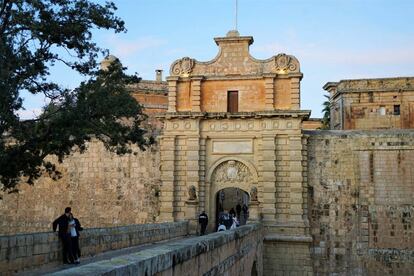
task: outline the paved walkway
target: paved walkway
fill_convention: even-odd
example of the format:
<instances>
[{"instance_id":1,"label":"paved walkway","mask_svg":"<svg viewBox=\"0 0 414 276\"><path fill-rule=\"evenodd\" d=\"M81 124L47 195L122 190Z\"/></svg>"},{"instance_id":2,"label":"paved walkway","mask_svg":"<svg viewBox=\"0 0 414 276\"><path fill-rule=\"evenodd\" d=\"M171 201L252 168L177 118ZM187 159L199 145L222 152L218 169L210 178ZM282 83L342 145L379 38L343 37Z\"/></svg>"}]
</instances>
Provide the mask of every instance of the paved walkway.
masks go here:
<instances>
[{"instance_id":1,"label":"paved walkway","mask_svg":"<svg viewBox=\"0 0 414 276\"><path fill-rule=\"evenodd\" d=\"M153 247L165 244L169 242L188 238L192 236L184 236L186 237L181 237L173 239L147 244L140 245L132 247L125 248L123 249L113 250L98 254L94 256L81 258L81 264L77 265L69 264L71 265L46 265L40 268L28 271L24 271L18 274L20 275L27 276L42 275L62 271L78 266L80 266L96 262L110 259L116 257L133 253Z\"/></svg>"}]
</instances>

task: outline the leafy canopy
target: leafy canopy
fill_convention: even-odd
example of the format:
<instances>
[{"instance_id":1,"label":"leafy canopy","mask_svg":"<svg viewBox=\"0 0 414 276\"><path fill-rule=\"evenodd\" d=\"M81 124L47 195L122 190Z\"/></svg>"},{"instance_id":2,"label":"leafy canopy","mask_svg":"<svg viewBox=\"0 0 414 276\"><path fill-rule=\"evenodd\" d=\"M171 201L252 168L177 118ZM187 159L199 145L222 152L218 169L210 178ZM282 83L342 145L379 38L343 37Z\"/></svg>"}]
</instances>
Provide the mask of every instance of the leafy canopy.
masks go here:
<instances>
[{"instance_id":1,"label":"leafy canopy","mask_svg":"<svg viewBox=\"0 0 414 276\"><path fill-rule=\"evenodd\" d=\"M55 179L60 176L53 163L45 160L48 155L57 155L59 162L75 148L85 151L85 143L93 137L100 139L107 148L121 154L130 152L129 144L134 143L143 149L150 141L144 138L145 131L140 128L141 121L145 119L140 106L129 94L125 87L128 83L140 81L137 77L126 75L119 61L113 62L107 71L97 70L97 60L99 56L108 52L96 45L92 39L92 31L96 29L105 29L121 32L125 31L124 22L114 14L116 8L114 3L97 4L87 0L0 0L0 182L4 190L13 191L22 176L26 176L29 184L45 172ZM90 77L89 81L83 83L75 90L64 89L50 77L50 67L59 61L79 73ZM29 120L21 120L17 112L23 108L22 92L45 95L50 102L40 117Z\"/></svg>"}]
</instances>

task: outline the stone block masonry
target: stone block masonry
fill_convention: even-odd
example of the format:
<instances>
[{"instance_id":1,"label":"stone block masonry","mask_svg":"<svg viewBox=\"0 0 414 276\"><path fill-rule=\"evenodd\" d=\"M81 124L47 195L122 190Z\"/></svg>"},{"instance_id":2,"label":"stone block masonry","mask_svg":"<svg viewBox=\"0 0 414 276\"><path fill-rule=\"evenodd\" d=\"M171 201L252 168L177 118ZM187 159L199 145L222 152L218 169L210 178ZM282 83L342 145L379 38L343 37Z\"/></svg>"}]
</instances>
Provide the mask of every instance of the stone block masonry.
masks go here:
<instances>
[{"instance_id":1,"label":"stone block masonry","mask_svg":"<svg viewBox=\"0 0 414 276\"><path fill-rule=\"evenodd\" d=\"M133 224L158 222L160 186L159 153L157 144L144 151L137 150L138 154L131 154L119 156L106 150L102 143L93 139L88 145L88 150L82 154L76 152L66 158L58 168L62 173L63 177L56 182L46 176L39 178L33 186L23 183L18 186L20 192L11 194L4 193L0 194L0 234L14 234L18 233L50 231L53 220L63 213L64 207L71 206L74 214L84 227L108 227Z\"/></svg>"},{"instance_id":2,"label":"stone block masonry","mask_svg":"<svg viewBox=\"0 0 414 276\"><path fill-rule=\"evenodd\" d=\"M308 139L308 163L309 203L311 230L313 238L312 255L315 272L320 275L332 274L345 275L414 275L414 233L412 228L414 213L414 175L412 167L414 163L414 130L382 130L380 131L307 131Z\"/></svg>"},{"instance_id":3,"label":"stone block masonry","mask_svg":"<svg viewBox=\"0 0 414 276\"><path fill-rule=\"evenodd\" d=\"M81 232L80 245L83 256L92 256L106 251L113 250L180 237L184 236L188 234L188 222L178 222L174 223L148 224L116 227L87 229ZM33 269L45 265L55 265L61 263L62 259L61 252L61 244L56 233L46 232L48 233L32 233L7 236L0 236L0 275L9 275L29 269Z\"/></svg>"}]
</instances>

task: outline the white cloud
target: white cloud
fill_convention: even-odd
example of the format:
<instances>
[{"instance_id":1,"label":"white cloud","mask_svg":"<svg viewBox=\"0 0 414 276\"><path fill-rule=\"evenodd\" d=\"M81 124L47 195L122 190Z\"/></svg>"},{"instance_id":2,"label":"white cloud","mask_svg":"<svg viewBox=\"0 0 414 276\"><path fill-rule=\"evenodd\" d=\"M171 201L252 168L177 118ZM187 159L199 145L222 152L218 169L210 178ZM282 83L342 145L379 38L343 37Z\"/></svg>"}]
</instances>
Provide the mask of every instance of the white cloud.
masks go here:
<instances>
[{"instance_id":1,"label":"white cloud","mask_svg":"<svg viewBox=\"0 0 414 276\"><path fill-rule=\"evenodd\" d=\"M129 58L146 49L150 49L164 45L166 42L164 40L152 37L142 37L137 39L131 40L127 40L119 38L119 36L111 35L105 40L108 44L108 48L110 48L112 54L113 54L122 60Z\"/></svg>"}]
</instances>

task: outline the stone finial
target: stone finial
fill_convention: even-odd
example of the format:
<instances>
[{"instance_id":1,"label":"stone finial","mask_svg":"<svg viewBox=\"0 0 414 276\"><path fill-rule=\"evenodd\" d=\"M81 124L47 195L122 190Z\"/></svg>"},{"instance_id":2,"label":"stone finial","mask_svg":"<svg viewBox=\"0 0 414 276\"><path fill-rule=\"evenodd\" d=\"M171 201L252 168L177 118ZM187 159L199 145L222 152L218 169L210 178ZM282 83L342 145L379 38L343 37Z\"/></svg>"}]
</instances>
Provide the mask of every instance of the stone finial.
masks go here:
<instances>
[{"instance_id":1,"label":"stone finial","mask_svg":"<svg viewBox=\"0 0 414 276\"><path fill-rule=\"evenodd\" d=\"M226 35L226 37L239 37L240 35L240 33L236 30L230 30Z\"/></svg>"}]
</instances>

